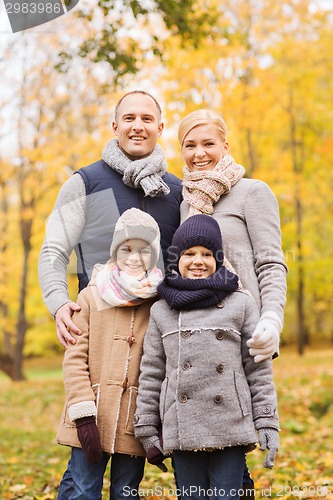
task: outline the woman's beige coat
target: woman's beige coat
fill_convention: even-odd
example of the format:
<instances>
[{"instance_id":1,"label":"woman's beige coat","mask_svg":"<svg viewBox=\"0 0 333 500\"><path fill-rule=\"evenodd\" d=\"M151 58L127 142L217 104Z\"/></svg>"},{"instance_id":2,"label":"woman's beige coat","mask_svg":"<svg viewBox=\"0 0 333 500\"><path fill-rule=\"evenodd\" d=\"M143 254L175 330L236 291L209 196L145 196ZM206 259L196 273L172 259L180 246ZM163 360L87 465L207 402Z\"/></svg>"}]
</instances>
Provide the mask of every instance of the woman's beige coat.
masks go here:
<instances>
[{"instance_id":1,"label":"woman's beige coat","mask_svg":"<svg viewBox=\"0 0 333 500\"><path fill-rule=\"evenodd\" d=\"M146 455L138 439L134 438L133 423L138 388L139 370L144 336L147 328L152 300L135 307L112 307L97 296L96 286L92 283L79 294L78 301L82 310L73 316L74 323L83 331L82 336L76 336L77 344L69 346L64 357L63 367L66 401L58 431L57 439L60 444L77 447L81 447L77 437L75 419L96 414L102 449L106 452L142 456Z\"/></svg>"}]
</instances>

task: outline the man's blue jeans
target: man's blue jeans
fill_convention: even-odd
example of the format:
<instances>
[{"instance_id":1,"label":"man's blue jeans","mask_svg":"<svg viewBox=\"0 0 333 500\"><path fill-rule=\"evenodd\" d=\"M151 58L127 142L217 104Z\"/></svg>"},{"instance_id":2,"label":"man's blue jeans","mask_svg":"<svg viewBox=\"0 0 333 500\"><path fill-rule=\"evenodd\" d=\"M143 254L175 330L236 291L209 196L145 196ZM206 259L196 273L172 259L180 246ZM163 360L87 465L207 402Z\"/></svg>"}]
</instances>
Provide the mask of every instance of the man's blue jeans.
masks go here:
<instances>
[{"instance_id":1,"label":"man's blue jeans","mask_svg":"<svg viewBox=\"0 0 333 500\"><path fill-rule=\"evenodd\" d=\"M244 459L245 451L243 446L239 446L211 451L174 451L173 456L173 463L175 470L176 480L179 491L177 496L184 499L199 500L207 499L214 500L238 500L242 487L244 467Z\"/></svg>"},{"instance_id":2,"label":"man's blue jeans","mask_svg":"<svg viewBox=\"0 0 333 500\"><path fill-rule=\"evenodd\" d=\"M68 467L64 474L59 487L58 500L100 500L102 496L103 478L110 456L108 453L103 453L103 457L101 461L95 464L88 463L84 453L81 448L72 448L72 452L71 457L68 463ZM110 487L110 499L115 500L121 499L132 500L139 500L138 489L143 476L144 470L145 458L116 453L111 456Z\"/></svg>"}]
</instances>

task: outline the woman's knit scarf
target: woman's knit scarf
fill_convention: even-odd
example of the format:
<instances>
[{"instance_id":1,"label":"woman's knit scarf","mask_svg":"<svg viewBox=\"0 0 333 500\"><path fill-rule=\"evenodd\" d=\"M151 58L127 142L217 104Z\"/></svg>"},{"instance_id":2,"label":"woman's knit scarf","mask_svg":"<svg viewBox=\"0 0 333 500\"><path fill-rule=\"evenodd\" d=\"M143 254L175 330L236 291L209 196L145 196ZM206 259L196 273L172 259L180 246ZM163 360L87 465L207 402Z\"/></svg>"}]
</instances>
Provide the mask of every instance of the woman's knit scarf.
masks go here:
<instances>
[{"instance_id":1,"label":"woman's knit scarf","mask_svg":"<svg viewBox=\"0 0 333 500\"><path fill-rule=\"evenodd\" d=\"M146 273L146 275L141 281L120 270L117 264L107 264L98 271L96 278L96 283L99 296L110 305L116 307L136 306L148 299L155 297L157 294L157 286L163 278L162 272L156 267Z\"/></svg>"},{"instance_id":2,"label":"woman's knit scarf","mask_svg":"<svg viewBox=\"0 0 333 500\"><path fill-rule=\"evenodd\" d=\"M183 198L190 204L190 209L188 217L200 213L211 215L213 212L213 206L219 200L222 195L229 193L230 189L244 176L245 170L243 166L235 162L231 155L225 154L212 171L201 171L191 172L185 164L183 170L184 174L183 185Z\"/></svg>"},{"instance_id":3,"label":"woman's knit scarf","mask_svg":"<svg viewBox=\"0 0 333 500\"><path fill-rule=\"evenodd\" d=\"M162 148L157 144L149 156L136 160L130 160L120 148L117 139L113 139L108 142L103 151L102 156L103 160L113 169L122 175L122 179L125 184L133 188L142 188L146 196L154 197L160 195L167 194L171 191L162 178L166 171L167 166L164 160L165 156Z\"/></svg>"},{"instance_id":4,"label":"woman's knit scarf","mask_svg":"<svg viewBox=\"0 0 333 500\"><path fill-rule=\"evenodd\" d=\"M204 279L190 279L181 277L179 274L173 273L167 274L164 279L157 288L158 293L161 298L165 299L171 309L184 310L192 310L202 308L207 308L218 304L228 295L238 289L238 276L230 272L223 266L211 276Z\"/></svg>"}]
</instances>

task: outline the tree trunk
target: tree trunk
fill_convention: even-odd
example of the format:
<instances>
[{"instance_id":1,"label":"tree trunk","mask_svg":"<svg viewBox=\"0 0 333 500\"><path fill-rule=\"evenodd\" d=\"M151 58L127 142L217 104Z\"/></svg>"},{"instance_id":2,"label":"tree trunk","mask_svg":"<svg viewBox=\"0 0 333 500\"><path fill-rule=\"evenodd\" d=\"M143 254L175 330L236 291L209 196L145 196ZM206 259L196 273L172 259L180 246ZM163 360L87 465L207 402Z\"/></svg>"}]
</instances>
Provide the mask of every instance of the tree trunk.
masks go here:
<instances>
[{"instance_id":1,"label":"tree trunk","mask_svg":"<svg viewBox=\"0 0 333 500\"><path fill-rule=\"evenodd\" d=\"M23 189L20 189L21 199L21 219L20 221L21 237L23 245L23 258L22 275L20 289L18 317L16 327L16 343L14 361L14 375L13 380L19 381L20 380L24 380L23 368L23 351L26 332L28 328L28 323L26 317L26 301L27 291L28 267L29 257L31 249L31 242L32 220L30 216L27 220L26 217L25 210L28 208L33 208L34 204L33 198L27 205L24 201L23 196Z\"/></svg>"},{"instance_id":2,"label":"tree trunk","mask_svg":"<svg viewBox=\"0 0 333 500\"><path fill-rule=\"evenodd\" d=\"M290 87L289 99L289 106L290 126L291 144L292 164L295 177L295 201L296 223L296 234L298 274L297 279L297 336L298 354L303 355L304 351L304 347L307 342L304 308L304 278L305 272L304 267L303 244L303 211L301 187L301 179L303 171L303 164L304 160L303 149L303 142L298 140L296 131L297 127L293 99L293 89Z\"/></svg>"},{"instance_id":3,"label":"tree trunk","mask_svg":"<svg viewBox=\"0 0 333 500\"><path fill-rule=\"evenodd\" d=\"M11 379L13 376L13 346L11 340L10 328L8 327L9 319L9 309L4 297L0 299L0 315L2 326L2 348L0 354L0 370L4 371ZM7 248L6 236L8 233L8 211L9 207L8 202L7 184L6 179L0 179L0 191L1 195L0 200L1 220L0 229L0 234L4 235L0 242L2 284L5 287L8 283L8 271L5 260Z\"/></svg>"},{"instance_id":4,"label":"tree trunk","mask_svg":"<svg viewBox=\"0 0 333 500\"><path fill-rule=\"evenodd\" d=\"M13 380L18 381L25 379L23 372L23 352L25 335L28 327L26 319L25 310L26 294L27 282L28 264L27 266L28 258L28 253L24 250L24 260L22 276L22 280L20 290L19 309L18 313L18 317L16 327L16 341L14 361Z\"/></svg>"},{"instance_id":5,"label":"tree trunk","mask_svg":"<svg viewBox=\"0 0 333 500\"><path fill-rule=\"evenodd\" d=\"M252 177L256 167L256 159L255 150L252 138L252 133L251 129L247 129L246 131L246 135L248 151L248 156L249 162L247 168L247 173L249 177Z\"/></svg>"},{"instance_id":6,"label":"tree trunk","mask_svg":"<svg viewBox=\"0 0 333 500\"><path fill-rule=\"evenodd\" d=\"M304 351L304 347L306 343L305 333L304 310L304 269L303 260L302 237L302 206L299 191L296 187L296 208L297 230L297 242L298 264L298 271L297 294L297 328L298 350L299 355L303 355Z\"/></svg>"}]
</instances>

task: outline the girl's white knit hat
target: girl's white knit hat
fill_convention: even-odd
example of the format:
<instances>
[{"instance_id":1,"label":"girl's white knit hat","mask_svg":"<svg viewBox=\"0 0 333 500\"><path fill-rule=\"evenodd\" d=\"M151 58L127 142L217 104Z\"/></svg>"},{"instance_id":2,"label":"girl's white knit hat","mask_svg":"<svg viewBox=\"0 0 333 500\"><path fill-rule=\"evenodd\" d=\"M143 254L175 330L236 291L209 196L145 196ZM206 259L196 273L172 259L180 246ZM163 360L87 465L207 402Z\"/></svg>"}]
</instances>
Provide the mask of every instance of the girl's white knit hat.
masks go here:
<instances>
[{"instance_id":1,"label":"girl's white knit hat","mask_svg":"<svg viewBox=\"0 0 333 500\"><path fill-rule=\"evenodd\" d=\"M113 257L118 247L126 241L130 239L138 239L146 241L150 244L152 249L151 268L155 265L159 257L160 251L160 232L158 224L151 215L136 208L132 208L125 211L119 218L116 224L110 249L110 256Z\"/></svg>"}]
</instances>

